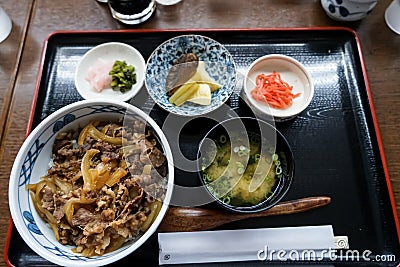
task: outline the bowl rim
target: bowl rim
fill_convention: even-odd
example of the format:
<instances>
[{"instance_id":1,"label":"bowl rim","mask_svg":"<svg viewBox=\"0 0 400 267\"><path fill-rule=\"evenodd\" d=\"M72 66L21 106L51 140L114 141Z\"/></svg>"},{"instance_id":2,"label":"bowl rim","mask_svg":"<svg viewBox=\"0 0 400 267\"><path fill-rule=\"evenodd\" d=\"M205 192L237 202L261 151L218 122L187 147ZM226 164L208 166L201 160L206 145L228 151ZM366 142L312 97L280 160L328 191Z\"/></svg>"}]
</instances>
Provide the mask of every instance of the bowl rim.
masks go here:
<instances>
[{"instance_id":1,"label":"bowl rim","mask_svg":"<svg viewBox=\"0 0 400 267\"><path fill-rule=\"evenodd\" d=\"M79 82L79 78L80 72L86 70L81 70L82 65L84 61L93 54L95 54L99 49L103 49L105 47L112 47L116 48L121 47L128 49L131 53L131 55L137 57L141 69L144 69L140 75L136 75L137 82L134 84L132 89L125 93L121 94L117 92L112 97L117 100L123 101L127 101L135 97L142 88L144 84L145 76L146 63L144 58L140 51L133 46L122 42L112 41L102 43L91 48L81 57L75 69L74 78L74 84L77 91L82 98L86 100L105 99L109 99L110 95L105 96L101 92L95 97L91 97L85 92L88 90L93 90L93 88L86 88ZM136 74L138 74L137 72L138 66L134 66Z\"/></svg>"},{"instance_id":2,"label":"bowl rim","mask_svg":"<svg viewBox=\"0 0 400 267\"><path fill-rule=\"evenodd\" d=\"M221 43L212 38L202 34L192 33L194 34L182 34L174 36L164 41L155 48L151 53L148 58L146 62L145 73L145 78L144 83L147 91L153 101L162 109L166 111L175 115L186 117L191 117L205 115L214 111L221 107L228 100L235 90L237 85L238 77L237 66L232 55L226 47ZM178 112L174 109L169 109L161 105L158 100L151 92L152 91L149 87L147 80L147 71L150 61L161 47L165 46L165 45L173 40L181 38L190 37L194 36L199 37L213 42L223 48L230 58L230 62L231 62L233 66L234 78L234 83L232 88L224 101L221 101L219 105L209 110L204 112L200 112L197 114L187 114L180 112Z\"/></svg>"},{"instance_id":3,"label":"bowl rim","mask_svg":"<svg viewBox=\"0 0 400 267\"><path fill-rule=\"evenodd\" d=\"M8 191L9 206L12 219L17 230L27 245L40 256L54 263L66 266L99 266L109 264L123 258L139 248L157 229L162 220L165 216L171 200L174 181L174 166L172 154L168 141L162 130L152 118L143 111L136 107L127 103L116 100L95 99L93 100L83 100L68 105L58 110L51 114L39 123L30 133L23 143L14 161L10 175L10 179ZM28 232L24 219L21 215L18 196L19 178L23 162L29 151L31 146L42 132L47 129L49 124L53 124L72 110L80 107L83 108L96 104L101 105L109 105L124 109L133 114L137 115L144 121L154 130L154 134L158 137L162 145L164 153L167 159L167 164L168 172L167 176L168 182L166 195L159 213L149 229L125 249L114 255L104 258L97 259L97 257L85 257L79 255L73 260L64 257L60 257L50 252L39 245L39 241L35 241ZM83 257L85 261L78 260ZM31 201L28 196L27 202ZM42 220L43 225L47 223Z\"/></svg>"},{"instance_id":4,"label":"bowl rim","mask_svg":"<svg viewBox=\"0 0 400 267\"><path fill-rule=\"evenodd\" d=\"M310 73L303 64L293 57L282 54L267 54L254 60L246 70L243 83L243 90L246 97L251 104L251 108L256 110L260 114L265 114L271 116L279 121L294 118L302 112L308 107L312 100L315 92L314 83ZM274 108L270 107L267 109L262 109L259 105L249 94L249 89L247 86L247 82L250 78L249 79L249 75L254 68L262 61L270 60L275 59L290 62L292 65L297 67L301 73L303 73L308 82L309 86L307 87L310 94L309 96L298 109L294 109L293 111L289 112L285 115L279 115L279 112L274 112Z\"/></svg>"},{"instance_id":5,"label":"bowl rim","mask_svg":"<svg viewBox=\"0 0 400 267\"><path fill-rule=\"evenodd\" d=\"M215 125L204 135L199 144L197 155L198 161L198 176L202 185L207 192L218 206L222 207L222 208L231 212L242 213L255 213L267 210L271 208L280 202L287 194L292 186L295 173L295 161L293 152L289 143L285 137L278 129L268 122L257 118L246 116L240 116L227 119L220 122ZM244 120L251 120L260 124L264 124L276 131L276 136L279 136L282 140L287 148L291 162L292 170L289 177L284 177L285 180L282 182L280 181L276 186L277 189L279 185L285 186L283 191L278 191L278 197L274 198L274 200L269 203L269 199L264 200L256 205L245 207L240 207L229 205L224 203L213 194L209 191L204 180L202 176L202 170L201 166L202 162L201 156L201 148L205 140L215 129L219 127L224 123L238 119L242 121ZM267 205L264 204L268 203Z\"/></svg>"}]
</instances>

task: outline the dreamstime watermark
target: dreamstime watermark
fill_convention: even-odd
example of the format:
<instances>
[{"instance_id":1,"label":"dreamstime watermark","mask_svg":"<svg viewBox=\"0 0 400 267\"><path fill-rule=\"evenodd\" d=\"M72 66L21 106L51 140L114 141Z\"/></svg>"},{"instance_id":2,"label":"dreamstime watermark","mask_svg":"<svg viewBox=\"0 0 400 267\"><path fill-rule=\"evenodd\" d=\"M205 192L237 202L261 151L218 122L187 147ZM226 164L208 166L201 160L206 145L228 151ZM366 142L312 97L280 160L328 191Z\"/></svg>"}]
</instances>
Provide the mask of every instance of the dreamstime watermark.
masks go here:
<instances>
[{"instance_id":1,"label":"dreamstime watermark","mask_svg":"<svg viewBox=\"0 0 400 267\"><path fill-rule=\"evenodd\" d=\"M309 261L313 262L320 261L327 261L360 262L396 262L396 256L391 254L387 255L384 254L380 255L376 255L370 250L362 250L364 251L346 249L346 250L331 248L327 249L315 250L311 249L295 250L296 249L287 250L279 249L281 250L270 249L266 246L257 252L257 259L261 261Z\"/></svg>"}]
</instances>

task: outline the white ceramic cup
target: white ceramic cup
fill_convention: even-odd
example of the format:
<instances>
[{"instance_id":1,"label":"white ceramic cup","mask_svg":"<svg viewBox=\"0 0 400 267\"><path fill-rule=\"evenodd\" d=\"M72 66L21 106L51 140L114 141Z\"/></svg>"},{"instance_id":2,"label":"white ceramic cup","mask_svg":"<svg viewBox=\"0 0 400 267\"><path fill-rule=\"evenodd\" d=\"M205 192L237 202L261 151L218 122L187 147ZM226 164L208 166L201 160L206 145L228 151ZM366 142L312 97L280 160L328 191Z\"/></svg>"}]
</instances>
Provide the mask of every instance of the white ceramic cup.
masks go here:
<instances>
[{"instance_id":1,"label":"white ceramic cup","mask_svg":"<svg viewBox=\"0 0 400 267\"><path fill-rule=\"evenodd\" d=\"M393 0L391 4L388 7L385 12L385 20L389 28L395 32L395 33L400 34L400 0Z\"/></svg>"},{"instance_id":2,"label":"white ceramic cup","mask_svg":"<svg viewBox=\"0 0 400 267\"><path fill-rule=\"evenodd\" d=\"M10 18L4 10L0 6L0 43L4 41L7 38L11 31L12 25L11 19Z\"/></svg>"},{"instance_id":3,"label":"white ceramic cup","mask_svg":"<svg viewBox=\"0 0 400 267\"><path fill-rule=\"evenodd\" d=\"M321 4L327 15L334 20L341 21L355 21L360 20L367 16L377 4L377 0L321 0Z\"/></svg>"}]
</instances>

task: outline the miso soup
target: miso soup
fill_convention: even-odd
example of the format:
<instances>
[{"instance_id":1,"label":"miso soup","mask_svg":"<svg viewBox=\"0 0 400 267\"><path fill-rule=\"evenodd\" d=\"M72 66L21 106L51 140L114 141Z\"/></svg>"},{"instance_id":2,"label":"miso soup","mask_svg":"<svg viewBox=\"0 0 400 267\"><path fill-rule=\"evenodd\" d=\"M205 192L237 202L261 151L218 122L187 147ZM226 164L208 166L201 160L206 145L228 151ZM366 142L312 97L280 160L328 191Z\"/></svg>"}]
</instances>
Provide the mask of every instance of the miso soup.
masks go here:
<instances>
[{"instance_id":1,"label":"miso soup","mask_svg":"<svg viewBox=\"0 0 400 267\"><path fill-rule=\"evenodd\" d=\"M275 145L267 140L261 138L259 134L249 132L245 134L235 134L230 138L233 140L232 144L229 137L222 134L217 140L214 140L216 145L216 151L208 151L203 156L202 173L204 182L212 194L221 200L226 204L234 206L252 206L264 201L272 194L277 182L282 176L282 169L279 157L275 152Z\"/></svg>"}]
</instances>

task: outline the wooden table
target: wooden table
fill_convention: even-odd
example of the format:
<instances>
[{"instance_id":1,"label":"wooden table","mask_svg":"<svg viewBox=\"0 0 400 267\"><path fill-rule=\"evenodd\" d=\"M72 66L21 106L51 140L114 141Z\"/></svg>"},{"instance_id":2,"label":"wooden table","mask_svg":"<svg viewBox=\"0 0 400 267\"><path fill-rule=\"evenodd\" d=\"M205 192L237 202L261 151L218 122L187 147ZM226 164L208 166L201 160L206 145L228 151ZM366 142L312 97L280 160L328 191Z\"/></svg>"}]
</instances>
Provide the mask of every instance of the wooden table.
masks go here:
<instances>
[{"instance_id":1,"label":"wooden table","mask_svg":"<svg viewBox=\"0 0 400 267\"><path fill-rule=\"evenodd\" d=\"M384 13L391 0L380 0L371 14L360 22L348 23L339 23L327 18L318 0L310 1L282 0L252 0L242 1L220 0L183 0L179 5L167 7L159 6L155 14L147 23L129 28L163 29L172 28L257 28L332 26L348 26L356 30L360 38L378 120L398 211L400 211L400 140L399 136L400 124L400 36L392 32L385 24ZM107 6L94 0L74 0L64 1L42 0L14 0L12 1L2 1L1 5L13 20L13 29L8 39L0 44L0 103L1 115L0 140L1 144L0 157L1 164L0 179L0 246L4 248L9 218L8 199L8 184L10 171L15 157L24 139L35 87L43 44L48 35L57 30L76 30L123 29L128 28L112 19Z\"/></svg>"}]
</instances>

